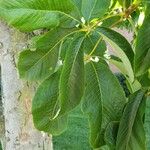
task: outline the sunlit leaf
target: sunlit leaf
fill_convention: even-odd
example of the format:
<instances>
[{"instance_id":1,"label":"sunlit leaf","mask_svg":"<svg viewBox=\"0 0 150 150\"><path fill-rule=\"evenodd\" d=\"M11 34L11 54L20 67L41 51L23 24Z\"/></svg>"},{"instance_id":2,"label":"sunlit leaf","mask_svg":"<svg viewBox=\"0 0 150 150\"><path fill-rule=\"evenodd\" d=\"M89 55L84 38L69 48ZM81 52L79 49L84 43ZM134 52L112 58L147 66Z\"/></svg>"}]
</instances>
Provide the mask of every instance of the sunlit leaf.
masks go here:
<instances>
[{"instance_id":1,"label":"sunlit leaf","mask_svg":"<svg viewBox=\"0 0 150 150\"><path fill-rule=\"evenodd\" d=\"M49 28L58 26L61 23L66 21L66 17L77 22L78 22L75 18L70 15L70 14L75 8L71 1L69 0L43 0L8 0L2 0L0 3L0 17L5 19L9 24L14 26L22 31L31 31L36 29L45 28Z\"/></svg>"},{"instance_id":2,"label":"sunlit leaf","mask_svg":"<svg viewBox=\"0 0 150 150\"><path fill-rule=\"evenodd\" d=\"M133 0L118 0L121 6L123 6L124 9L129 8L130 5L132 4Z\"/></svg>"},{"instance_id":3,"label":"sunlit leaf","mask_svg":"<svg viewBox=\"0 0 150 150\"><path fill-rule=\"evenodd\" d=\"M76 5L77 6L79 10L81 15L85 18L85 20L89 21L95 18L99 18L103 16L107 11L109 9L110 3L112 1L108 0L79 0L81 1L77 0L73 0Z\"/></svg>"},{"instance_id":4,"label":"sunlit leaf","mask_svg":"<svg viewBox=\"0 0 150 150\"><path fill-rule=\"evenodd\" d=\"M126 76L129 78L132 83L134 80L134 75L132 67L133 64L134 54L133 50L130 44L129 43L122 35L115 31L108 28L103 27L99 27L97 30L97 31L104 39L106 41L111 45L114 50L114 51L119 58L123 63L124 67L126 70L128 72Z\"/></svg>"}]
</instances>

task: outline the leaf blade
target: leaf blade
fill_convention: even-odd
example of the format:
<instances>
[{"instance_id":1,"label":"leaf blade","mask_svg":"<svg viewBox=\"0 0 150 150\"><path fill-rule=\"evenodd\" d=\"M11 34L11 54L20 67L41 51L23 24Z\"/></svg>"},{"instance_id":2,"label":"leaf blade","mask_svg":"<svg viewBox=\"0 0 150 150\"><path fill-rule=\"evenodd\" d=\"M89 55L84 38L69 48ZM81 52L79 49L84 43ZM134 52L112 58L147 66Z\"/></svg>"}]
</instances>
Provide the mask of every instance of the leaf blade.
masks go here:
<instances>
[{"instance_id":1,"label":"leaf blade","mask_svg":"<svg viewBox=\"0 0 150 150\"><path fill-rule=\"evenodd\" d=\"M81 34L77 34L73 36L75 37L71 39L70 44L68 47L65 58L61 76L60 81L60 87L59 85L60 93L60 102L61 108L60 113L61 115L66 113L74 108L80 103L82 95L83 95L84 87L84 68L83 53L82 46L85 36L86 35Z\"/></svg>"},{"instance_id":2,"label":"leaf blade","mask_svg":"<svg viewBox=\"0 0 150 150\"><path fill-rule=\"evenodd\" d=\"M109 43L114 49L115 52L119 58L123 63L123 64L126 69L126 71L129 73L125 76L128 77L131 82L131 84L134 80L134 75L132 67L133 63L134 55L134 53L131 46L127 40L120 34L119 33L108 28L103 27L99 27L97 30L98 33L103 37L105 41Z\"/></svg>"},{"instance_id":3,"label":"leaf blade","mask_svg":"<svg viewBox=\"0 0 150 150\"><path fill-rule=\"evenodd\" d=\"M146 105L145 114L145 118L144 125L146 136L146 148L149 149L150 149L150 126L149 128L150 124L150 118L149 120L150 116L149 118L150 114L150 110L149 112L150 108L150 96L148 96L146 100Z\"/></svg>"},{"instance_id":4,"label":"leaf blade","mask_svg":"<svg viewBox=\"0 0 150 150\"><path fill-rule=\"evenodd\" d=\"M86 82L85 80L86 86L85 92L84 94L82 108L83 112L89 116L89 120L91 133L90 138L90 142L93 147L93 148L97 148L105 144L104 139L104 132L107 125L109 123L112 121L119 121L120 116L121 118L121 113L126 101L126 99L123 91L119 83L115 77L109 69L107 65L101 62L96 63L92 62L90 62L85 66L86 74ZM114 91L118 91L117 93Z\"/></svg>"},{"instance_id":5,"label":"leaf blade","mask_svg":"<svg viewBox=\"0 0 150 150\"><path fill-rule=\"evenodd\" d=\"M58 71L44 81L38 88L33 99L32 104L32 109L33 121L36 128L41 131L47 132L54 135L57 135L61 133L66 129L67 125L67 115L59 117L56 117L58 112L59 112L59 102L58 98L59 90L59 85L60 71Z\"/></svg>"},{"instance_id":6,"label":"leaf blade","mask_svg":"<svg viewBox=\"0 0 150 150\"><path fill-rule=\"evenodd\" d=\"M18 62L18 64L19 74L21 78L24 78L28 80L42 80L44 79L54 72L56 66L58 61L60 44L66 37L75 32L77 32L73 29L65 29L67 30L60 28L61 29L55 28L44 35L40 38L38 40L35 45L35 47L36 51L32 51L28 50L21 52L20 55ZM46 43L46 47L45 45Z\"/></svg>"},{"instance_id":7,"label":"leaf blade","mask_svg":"<svg viewBox=\"0 0 150 150\"><path fill-rule=\"evenodd\" d=\"M25 0L27 1L19 0L13 0L9 1L5 0L2 0L0 4L0 16L5 19L8 23L14 26L22 31L31 31L42 28L46 28L55 27L59 25L62 17L63 22L64 21L62 16L66 16L66 17L78 22L77 20L70 15L68 14L71 13L74 9L74 7L71 1L69 0L57 0L53 1L49 0L41 1L43 0Z\"/></svg>"},{"instance_id":8,"label":"leaf blade","mask_svg":"<svg viewBox=\"0 0 150 150\"><path fill-rule=\"evenodd\" d=\"M146 73L146 72L150 67L150 40L149 36L150 32L150 28L149 24L150 20L150 15L147 15L145 19L142 26L141 27L138 33L137 39L136 39L135 56L134 67L136 75L139 76L145 73Z\"/></svg>"},{"instance_id":9,"label":"leaf blade","mask_svg":"<svg viewBox=\"0 0 150 150\"><path fill-rule=\"evenodd\" d=\"M142 102L144 96L144 92L140 90L140 91L135 92L134 94L130 96L129 101L129 102L126 107L124 111L123 115L120 122L117 139L116 149L119 150L130 150L134 149L141 150L141 148L144 150L145 148L144 142L143 138L144 134L142 120L142 116L144 116L140 113L142 112L138 112L140 107L140 105L144 105L140 102Z\"/></svg>"},{"instance_id":10,"label":"leaf blade","mask_svg":"<svg viewBox=\"0 0 150 150\"><path fill-rule=\"evenodd\" d=\"M99 147L99 143L101 145L103 145L104 142L101 140L103 135L102 135L100 131L101 131L102 118L101 113L102 115L102 105L100 100L101 98L101 90L98 75L97 77L97 72L95 72L95 68L92 63L87 63L85 67L85 75L86 73L85 81L87 85L86 86L85 92L83 98L82 105L82 109L84 113L88 114L89 119L90 133L90 143L94 148ZM93 101L93 107L89 107L91 104L91 98ZM90 85L92 89L92 91L88 91L90 90ZM95 94L93 93L97 93L98 94L94 97ZM95 111L92 110L94 110L95 108ZM94 106L94 109L93 108Z\"/></svg>"},{"instance_id":11,"label":"leaf blade","mask_svg":"<svg viewBox=\"0 0 150 150\"><path fill-rule=\"evenodd\" d=\"M90 21L95 18L99 18L103 17L103 16L106 12L108 9L110 5L110 0L102 0L104 1L96 0L83 0L77 1L79 0L73 0L74 3L78 9L78 10L80 13L81 17L84 17L85 20L89 22Z\"/></svg>"},{"instance_id":12,"label":"leaf blade","mask_svg":"<svg viewBox=\"0 0 150 150\"><path fill-rule=\"evenodd\" d=\"M95 18L97 18L101 17L105 14L108 9L110 5L110 0L105 0L101 1L97 0L82 0L82 13L86 20L89 21Z\"/></svg>"}]
</instances>

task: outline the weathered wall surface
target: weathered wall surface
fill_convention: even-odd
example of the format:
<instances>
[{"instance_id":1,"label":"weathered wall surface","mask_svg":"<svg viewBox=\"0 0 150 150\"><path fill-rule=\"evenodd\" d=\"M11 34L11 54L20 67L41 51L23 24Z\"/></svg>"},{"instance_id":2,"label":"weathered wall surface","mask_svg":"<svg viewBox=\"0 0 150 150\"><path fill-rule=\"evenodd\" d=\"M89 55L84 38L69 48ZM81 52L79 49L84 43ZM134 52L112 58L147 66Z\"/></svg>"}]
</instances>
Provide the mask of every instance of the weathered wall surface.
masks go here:
<instances>
[{"instance_id":1,"label":"weathered wall surface","mask_svg":"<svg viewBox=\"0 0 150 150\"><path fill-rule=\"evenodd\" d=\"M12 29L10 29L4 24L0 22L0 40L1 44L0 55L1 68L2 90L2 98L4 110L5 124L5 143L3 143L5 150L50 150L52 149L52 145L51 138L46 135L47 134L44 135L40 132L35 129L32 121L31 108L31 97L32 97L35 90L35 87L30 85L24 81L23 81L19 79L16 67L16 60L19 50L23 49L25 47L27 38L26 35Z\"/></svg>"}]
</instances>

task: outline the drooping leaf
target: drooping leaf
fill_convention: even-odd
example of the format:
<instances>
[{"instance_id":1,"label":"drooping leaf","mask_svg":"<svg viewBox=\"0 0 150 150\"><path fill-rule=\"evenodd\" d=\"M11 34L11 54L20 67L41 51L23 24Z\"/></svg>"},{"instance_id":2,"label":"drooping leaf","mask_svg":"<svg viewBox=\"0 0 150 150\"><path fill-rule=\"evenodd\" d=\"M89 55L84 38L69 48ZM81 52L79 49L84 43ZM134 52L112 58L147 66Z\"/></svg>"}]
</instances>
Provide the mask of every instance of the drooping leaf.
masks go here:
<instances>
[{"instance_id":1,"label":"drooping leaf","mask_svg":"<svg viewBox=\"0 0 150 150\"><path fill-rule=\"evenodd\" d=\"M130 44L129 43L122 35L115 31L108 28L103 27L99 27L97 30L98 33L103 37L105 41L109 43L112 47L113 49L114 47L114 51L121 60L123 63L124 67L128 73L126 76L128 76L130 81L133 82L134 80L134 76L132 66L133 65L134 53Z\"/></svg>"},{"instance_id":2,"label":"drooping leaf","mask_svg":"<svg viewBox=\"0 0 150 150\"><path fill-rule=\"evenodd\" d=\"M90 142L93 148L98 148L99 146L104 144L103 138L103 134L101 133L102 123L102 106L101 95L100 78L98 72L95 67L97 66L93 63L91 62L87 64L86 63L85 69L85 73L86 77L85 78L85 83L86 87L83 99L82 109L84 113L85 113L89 116L90 134Z\"/></svg>"},{"instance_id":3,"label":"drooping leaf","mask_svg":"<svg viewBox=\"0 0 150 150\"><path fill-rule=\"evenodd\" d=\"M69 37L65 40L62 42L61 50L60 54L60 58L62 61L63 62L65 58L68 47L69 43L70 45L71 36Z\"/></svg>"},{"instance_id":4,"label":"drooping leaf","mask_svg":"<svg viewBox=\"0 0 150 150\"><path fill-rule=\"evenodd\" d=\"M53 73L55 68L57 64L59 51L57 46L57 50L56 48L49 52L47 56L44 51L34 51L26 50L20 53L18 65L19 73L21 78L24 78L28 80L41 80L45 79L48 76Z\"/></svg>"},{"instance_id":5,"label":"drooping leaf","mask_svg":"<svg viewBox=\"0 0 150 150\"><path fill-rule=\"evenodd\" d=\"M133 64L134 54L133 50L130 44L127 40L127 39L122 36L122 35L115 31L111 29L104 27L99 27L98 30L97 30L100 35L102 35L102 36L106 41L110 43L112 47L116 48L118 49L114 51L119 55L118 58L119 56L122 61L121 52L119 51L123 51L127 56L130 61L131 64Z\"/></svg>"},{"instance_id":6,"label":"drooping leaf","mask_svg":"<svg viewBox=\"0 0 150 150\"><path fill-rule=\"evenodd\" d=\"M126 82L127 80L122 73L115 73L115 77L116 76L124 91L127 98L130 94L130 92L127 86Z\"/></svg>"},{"instance_id":7,"label":"drooping leaf","mask_svg":"<svg viewBox=\"0 0 150 150\"><path fill-rule=\"evenodd\" d=\"M118 133L119 122L110 122L106 128L105 135L105 140L106 144L110 147L110 150L115 150L116 142L117 133Z\"/></svg>"},{"instance_id":8,"label":"drooping leaf","mask_svg":"<svg viewBox=\"0 0 150 150\"><path fill-rule=\"evenodd\" d=\"M9 24L14 26L22 31L32 31L36 29L45 28L49 28L58 26L62 21L67 20L63 18L66 17L69 19L74 20L78 22L76 19L71 16L70 15L70 14L75 8L71 1L69 0L43 0L17 0L1 0L0 5L0 17L4 18Z\"/></svg>"},{"instance_id":9,"label":"drooping leaf","mask_svg":"<svg viewBox=\"0 0 150 150\"><path fill-rule=\"evenodd\" d=\"M134 80L134 82L132 84L131 82L127 80L126 84L127 82L127 86L130 91L130 93L134 93L142 88L142 87L139 81L138 80Z\"/></svg>"},{"instance_id":10,"label":"drooping leaf","mask_svg":"<svg viewBox=\"0 0 150 150\"><path fill-rule=\"evenodd\" d=\"M67 123L67 116L62 116L57 118L56 116L59 111L59 98L58 100L59 88L58 90L59 85L60 71L58 71L44 81L38 88L33 99L32 106L32 112L34 124L37 129L41 131L48 132L48 133L56 135L61 133L66 129Z\"/></svg>"},{"instance_id":11,"label":"drooping leaf","mask_svg":"<svg viewBox=\"0 0 150 150\"><path fill-rule=\"evenodd\" d=\"M60 114L64 114L66 113L77 106L80 102L84 91L84 70L83 51L82 46L85 36L85 35L81 33L76 33L70 41L70 43L67 50L64 62L61 76L60 81L60 101L61 107Z\"/></svg>"},{"instance_id":12,"label":"drooping leaf","mask_svg":"<svg viewBox=\"0 0 150 150\"><path fill-rule=\"evenodd\" d=\"M148 87L146 88L150 87L150 69L149 71L142 75L138 77L139 82L140 82L143 87Z\"/></svg>"},{"instance_id":13,"label":"drooping leaf","mask_svg":"<svg viewBox=\"0 0 150 150\"><path fill-rule=\"evenodd\" d=\"M145 106L145 104L143 100L144 96L144 92L140 90L131 95L129 99L129 103L127 105L125 109L122 117L120 123L117 138L116 150L134 150L132 149L141 150L145 150L145 136L143 122L143 118Z\"/></svg>"},{"instance_id":14,"label":"drooping leaf","mask_svg":"<svg viewBox=\"0 0 150 150\"><path fill-rule=\"evenodd\" d=\"M145 144L146 139L145 135L144 126L143 120L145 111L145 99L143 99L142 103L141 103L137 113L136 117L132 131L131 137L130 139L129 146L131 150L133 149L142 150L147 150L146 147L146 142ZM136 141L135 139L136 137Z\"/></svg>"},{"instance_id":15,"label":"drooping leaf","mask_svg":"<svg viewBox=\"0 0 150 150\"><path fill-rule=\"evenodd\" d=\"M35 44L36 51L32 51L28 50L21 52L20 55L18 62L18 64L19 74L21 78L24 78L28 80L42 80L49 76L52 72L53 73L57 64L59 54L60 42L67 36L68 36L74 32L74 29L63 29L59 28L58 30L57 28L50 31L38 39Z\"/></svg>"},{"instance_id":16,"label":"drooping leaf","mask_svg":"<svg viewBox=\"0 0 150 150\"><path fill-rule=\"evenodd\" d=\"M88 150L92 150L92 148L90 146L88 138L89 138L88 133L89 133L88 120L86 116L85 116L81 110L81 106L79 105L76 109L69 113L68 118L68 123L67 130L60 135L58 136L53 136L53 149L56 150Z\"/></svg>"},{"instance_id":17,"label":"drooping leaf","mask_svg":"<svg viewBox=\"0 0 150 150\"><path fill-rule=\"evenodd\" d=\"M117 67L125 77L128 73L127 70L127 67L126 69L122 61L117 57L113 55L111 55L111 59L110 57L109 62Z\"/></svg>"},{"instance_id":18,"label":"drooping leaf","mask_svg":"<svg viewBox=\"0 0 150 150\"><path fill-rule=\"evenodd\" d=\"M114 16L112 17L111 17L103 21L102 26L105 27L109 27L113 26L116 22L120 20L122 18L119 16Z\"/></svg>"},{"instance_id":19,"label":"drooping leaf","mask_svg":"<svg viewBox=\"0 0 150 150\"><path fill-rule=\"evenodd\" d=\"M120 70L122 74L124 74L125 77L128 73L127 70L127 67L126 69L122 61L117 57L112 55L111 58L110 60L109 58L109 62L113 64ZM128 89L129 89L131 93L133 93L139 90L140 88L141 90L141 85L139 81L138 80L134 80L134 82L131 82L128 77L126 82L128 87Z\"/></svg>"},{"instance_id":20,"label":"drooping leaf","mask_svg":"<svg viewBox=\"0 0 150 150\"><path fill-rule=\"evenodd\" d=\"M146 146L147 150L149 150L150 148L150 96L148 96L146 100L145 116L144 125L146 136Z\"/></svg>"},{"instance_id":21,"label":"drooping leaf","mask_svg":"<svg viewBox=\"0 0 150 150\"><path fill-rule=\"evenodd\" d=\"M78 31L77 30L76 28L69 29L59 28L61 27L57 28L59 27L55 28L52 29L44 35L41 36L37 39L39 40L36 40L35 44L35 48L41 50L48 50L54 46L54 44L60 42L60 40L65 39L66 36L70 36L68 35L71 34Z\"/></svg>"},{"instance_id":22,"label":"drooping leaf","mask_svg":"<svg viewBox=\"0 0 150 150\"><path fill-rule=\"evenodd\" d=\"M85 79L85 83L86 87L83 99L83 103L82 106L83 112L89 116L90 132L90 142L93 147L93 148L97 148L105 144L104 141L104 132L107 125L112 121L119 121L120 117L121 117L121 113L126 102L126 99L123 91L118 81L109 69L109 67L105 64L100 62L96 63L92 62L90 62L86 64L85 69L86 78Z\"/></svg>"},{"instance_id":23,"label":"drooping leaf","mask_svg":"<svg viewBox=\"0 0 150 150\"><path fill-rule=\"evenodd\" d=\"M135 72L137 76L139 76L147 72L148 69L150 69L150 35L149 37L150 33L150 24L149 26L150 19L150 15L148 15L145 19L142 26L141 27L138 33L137 39L136 39L135 56Z\"/></svg>"},{"instance_id":24,"label":"drooping leaf","mask_svg":"<svg viewBox=\"0 0 150 150\"><path fill-rule=\"evenodd\" d=\"M79 10L87 22L88 21L89 21L95 18L99 18L103 16L107 11L109 8L111 0L80 0L82 1L77 0L73 0L74 2L77 6Z\"/></svg>"}]
</instances>

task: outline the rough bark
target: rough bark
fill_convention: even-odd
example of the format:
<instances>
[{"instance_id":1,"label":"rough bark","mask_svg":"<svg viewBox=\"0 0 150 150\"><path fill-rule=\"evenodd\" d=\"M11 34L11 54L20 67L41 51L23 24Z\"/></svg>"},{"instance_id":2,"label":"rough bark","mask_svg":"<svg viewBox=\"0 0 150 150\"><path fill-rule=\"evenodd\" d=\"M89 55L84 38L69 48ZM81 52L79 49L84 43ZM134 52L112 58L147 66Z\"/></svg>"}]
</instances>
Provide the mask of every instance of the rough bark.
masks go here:
<instances>
[{"instance_id":1,"label":"rough bark","mask_svg":"<svg viewBox=\"0 0 150 150\"><path fill-rule=\"evenodd\" d=\"M20 33L20 32L13 29L9 29L7 26L0 22L0 43L1 59L0 57L1 65L2 87L2 97L4 110L5 126L5 144L3 144L5 148L5 150L50 150L52 149L52 145L51 138L46 135L44 135L40 132L35 129L32 121L31 108L31 97L32 97L35 90L35 87L30 85L24 81L20 80L17 73L16 64L16 60L18 53L18 51L24 48L27 37L25 34Z\"/></svg>"}]
</instances>

